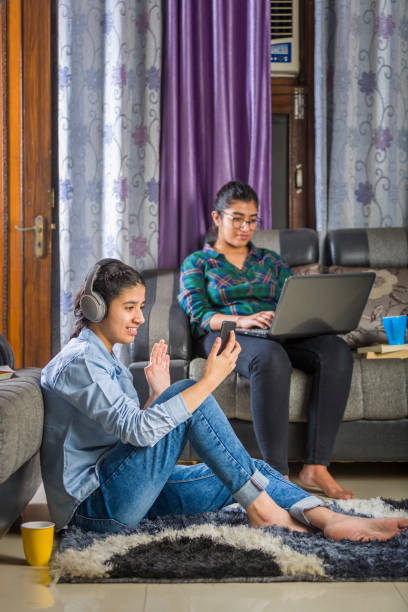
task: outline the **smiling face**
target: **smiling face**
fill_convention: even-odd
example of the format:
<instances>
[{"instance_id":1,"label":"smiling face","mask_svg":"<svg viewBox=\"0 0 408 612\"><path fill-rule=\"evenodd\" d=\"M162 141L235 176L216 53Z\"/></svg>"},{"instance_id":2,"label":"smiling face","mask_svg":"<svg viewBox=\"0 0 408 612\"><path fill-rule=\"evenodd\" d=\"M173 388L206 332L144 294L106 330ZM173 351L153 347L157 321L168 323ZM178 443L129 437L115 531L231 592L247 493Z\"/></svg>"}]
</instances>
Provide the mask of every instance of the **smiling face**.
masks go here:
<instances>
[{"instance_id":1,"label":"smiling face","mask_svg":"<svg viewBox=\"0 0 408 612\"><path fill-rule=\"evenodd\" d=\"M247 202L237 200L231 202L230 206L221 213L213 211L212 215L214 222L218 229L218 234L216 243L219 246L226 245L234 247L241 247L246 246L251 239L255 231L258 212L258 208L256 202L252 200Z\"/></svg>"},{"instance_id":2,"label":"smiling face","mask_svg":"<svg viewBox=\"0 0 408 612\"><path fill-rule=\"evenodd\" d=\"M102 341L110 353L115 343L129 344L135 339L139 326L144 323L144 318L142 310L145 304L145 287L140 284L130 287L124 288L120 295L112 300L109 307L107 315L104 320L98 323L91 323L89 327Z\"/></svg>"}]
</instances>

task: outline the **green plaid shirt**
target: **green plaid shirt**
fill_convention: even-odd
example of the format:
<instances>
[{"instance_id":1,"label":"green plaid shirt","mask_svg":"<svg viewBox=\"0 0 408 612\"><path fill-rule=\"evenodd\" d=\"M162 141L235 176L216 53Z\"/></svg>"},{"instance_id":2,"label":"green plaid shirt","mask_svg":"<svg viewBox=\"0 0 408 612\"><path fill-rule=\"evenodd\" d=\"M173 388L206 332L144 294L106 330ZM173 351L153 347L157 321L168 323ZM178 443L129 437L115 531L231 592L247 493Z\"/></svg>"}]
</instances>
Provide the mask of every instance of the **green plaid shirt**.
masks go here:
<instances>
[{"instance_id":1,"label":"green plaid shirt","mask_svg":"<svg viewBox=\"0 0 408 612\"><path fill-rule=\"evenodd\" d=\"M250 250L241 270L226 260L224 255L215 250L207 243L202 251L194 252L185 259L181 267L179 303L190 318L193 334L200 336L210 331L210 318L217 313L223 313L231 315L249 315L260 311L275 310L284 282L292 273L288 264L275 252L249 244Z\"/></svg>"}]
</instances>

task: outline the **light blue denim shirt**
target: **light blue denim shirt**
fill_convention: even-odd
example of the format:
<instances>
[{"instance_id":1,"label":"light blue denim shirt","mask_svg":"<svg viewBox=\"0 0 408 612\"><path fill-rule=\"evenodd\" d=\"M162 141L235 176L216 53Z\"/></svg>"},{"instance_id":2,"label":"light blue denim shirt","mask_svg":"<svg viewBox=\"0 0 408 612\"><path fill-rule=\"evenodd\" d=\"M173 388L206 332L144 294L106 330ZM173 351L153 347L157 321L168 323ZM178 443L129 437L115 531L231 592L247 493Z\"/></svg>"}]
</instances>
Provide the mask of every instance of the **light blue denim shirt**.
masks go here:
<instances>
[{"instance_id":1,"label":"light blue denim shirt","mask_svg":"<svg viewBox=\"0 0 408 612\"><path fill-rule=\"evenodd\" d=\"M124 364L108 351L100 339L86 327L57 354L42 371L41 382L45 407L44 433L41 454L42 475L51 516L58 530L67 525L77 506L99 486L98 468L105 454L119 441L137 446L152 446L174 428L191 417L180 393L164 403L154 405L146 410L141 409L131 374Z\"/></svg>"}]
</instances>

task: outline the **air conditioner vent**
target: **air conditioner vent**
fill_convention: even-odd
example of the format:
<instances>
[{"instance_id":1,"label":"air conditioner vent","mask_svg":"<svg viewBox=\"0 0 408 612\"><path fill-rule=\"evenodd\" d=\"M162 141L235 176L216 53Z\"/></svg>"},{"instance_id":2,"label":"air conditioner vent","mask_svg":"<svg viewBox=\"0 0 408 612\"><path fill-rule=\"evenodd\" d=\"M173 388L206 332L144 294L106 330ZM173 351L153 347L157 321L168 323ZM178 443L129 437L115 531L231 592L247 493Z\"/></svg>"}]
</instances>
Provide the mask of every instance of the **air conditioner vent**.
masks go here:
<instances>
[{"instance_id":1,"label":"air conditioner vent","mask_svg":"<svg viewBox=\"0 0 408 612\"><path fill-rule=\"evenodd\" d=\"M284 0L280 1L276 0L271 0L271 40L293 36L293 4L292 0Z\"/></svg>"},{"instance_id":2,"label":"air conditioner vent","mask_svg":"<svg viewBox=\"0 0 408 612\"><path fill-rule=\"evenodd\" d=\"M299 0L270 0L270 12L271 58L271 76L288 76L293 77L299 74L300 69L299 46Z\"/></svg>"}]
</instances>

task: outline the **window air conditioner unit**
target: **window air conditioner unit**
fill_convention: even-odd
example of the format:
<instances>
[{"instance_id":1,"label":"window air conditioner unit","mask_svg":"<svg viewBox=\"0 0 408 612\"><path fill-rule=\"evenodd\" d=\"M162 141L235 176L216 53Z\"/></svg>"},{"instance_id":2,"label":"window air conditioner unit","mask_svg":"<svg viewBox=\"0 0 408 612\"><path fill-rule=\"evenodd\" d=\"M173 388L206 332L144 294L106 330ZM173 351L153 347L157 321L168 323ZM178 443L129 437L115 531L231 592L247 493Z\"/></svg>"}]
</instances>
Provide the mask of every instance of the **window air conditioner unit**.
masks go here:
<instances>
[{"instance_id":1,"label":"window air conditioner unit","mask_svg":"<svg viewBox=\"0 0 408 612\"><path fill-rule=\"evenodd\" d=\"M294 77L298 75L300 70L299 35L299 0L270 0L271 42L271 54L270 58L271 72L271 77Z\"/></svg>"}]
</instances>

